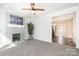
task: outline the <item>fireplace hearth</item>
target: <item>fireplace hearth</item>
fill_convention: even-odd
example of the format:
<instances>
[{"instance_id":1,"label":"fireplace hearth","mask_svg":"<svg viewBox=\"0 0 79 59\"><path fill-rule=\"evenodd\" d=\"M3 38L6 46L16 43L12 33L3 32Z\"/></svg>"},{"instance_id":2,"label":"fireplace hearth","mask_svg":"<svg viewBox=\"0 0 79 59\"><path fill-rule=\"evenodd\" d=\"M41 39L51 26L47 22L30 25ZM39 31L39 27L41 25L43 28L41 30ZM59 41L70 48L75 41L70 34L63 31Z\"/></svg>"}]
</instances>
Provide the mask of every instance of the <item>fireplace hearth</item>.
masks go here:
<instances>
[{"instance_id":1,"label":"fireplace hearth","mask_svg":"<svg viewBox=\"0 0 79 59\"><path fill-rule=\"evenodd\" d=\"M20 40L20 33L15 33L17 34L12 34L12 42L15 42Z\"/></svg>"}]
</instances>

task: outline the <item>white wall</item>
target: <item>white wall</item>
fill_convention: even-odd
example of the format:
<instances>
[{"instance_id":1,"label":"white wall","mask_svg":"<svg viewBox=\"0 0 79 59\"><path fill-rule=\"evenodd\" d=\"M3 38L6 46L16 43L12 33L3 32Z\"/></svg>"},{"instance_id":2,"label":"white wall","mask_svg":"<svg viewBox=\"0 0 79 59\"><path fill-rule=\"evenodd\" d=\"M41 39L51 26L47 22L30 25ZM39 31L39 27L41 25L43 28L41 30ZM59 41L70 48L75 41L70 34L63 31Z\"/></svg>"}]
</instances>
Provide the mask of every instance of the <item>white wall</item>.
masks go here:
<instances>
[{"instance_id":1,"label":"white wall","mask_svg":"<svg viewBox=\"0 0 79 59\"><path fill-rule=\"evenodd\" d=\"M78 8L76 12L76 19L75 24L76 22L75 26L76 34L75 32L76 39L75 37L76 41L76 48L79 48L79 5Z\"/></svg>"},{"instance_id":2,"label":"white wall","mask_svg":"<svg viewBox=\"0 0 79 59\"><path fill-rule=\"evenodd\" d=\"M49 15L42 15L42 16L34 18L32 21L35 27L34 32L34 38L39 40L48 41L46 42L51 42L51 33L52 35L51 30L51 23L52 25L51 19Z\"/></svg>"},{"instance_id":3,"label":"white wall","mask_svg":"<svg viewBox=\"0 0 79 59\"><path fill-rule=\"evenodd\" d=\"M6 33L6 15L5 10L0 9L0 48L5 45L10 43L10 40L7 38Z\"/></svg>"},{"instance_id":4,"label":"white wall","mask_svg":"<svg viewBox=\"0 0 79 59\"><path fill-rule=\"evenodd\" d=\"M6 33L5 30L6 23L5 20L6 19L5 14L5 10L1 10L0 8L0 33L6 34L4 33Z\"/></svg>"}]
</instances>

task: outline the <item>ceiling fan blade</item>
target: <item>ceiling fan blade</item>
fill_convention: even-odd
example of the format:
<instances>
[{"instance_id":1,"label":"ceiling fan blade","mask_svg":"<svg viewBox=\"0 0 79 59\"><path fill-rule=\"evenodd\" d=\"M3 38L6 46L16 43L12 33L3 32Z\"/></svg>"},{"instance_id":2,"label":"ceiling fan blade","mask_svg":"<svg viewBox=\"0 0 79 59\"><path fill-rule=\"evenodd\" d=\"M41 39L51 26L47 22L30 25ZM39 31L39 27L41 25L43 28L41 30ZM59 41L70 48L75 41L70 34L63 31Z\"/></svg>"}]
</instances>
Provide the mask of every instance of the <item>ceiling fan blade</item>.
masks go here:
<instances>
[{"instance_id":1,"label":"ceiling fan blade","mask_svg":"<svg viewBox=\"0 0 79 59\"><path fill-rule=\"evenodd\" d=\"M44 11L46 9L29 9L25 8L21 10L31 10L40 11Z\"/></svg>"},{"instance_id":2,"label":"ceiling fan blade","mask_svg":"<svg viewBox=\"0 0 79 59\"><path fill-rule=\"evenodd\" d=\"M44 11L46 9L33 9L36 11Z\"/></svg>"},{"instance_id":3,"label":"ceiling fan blade","mask_svg":"<svg viewBox=\"0 0 79 59\"><path fill-rule=\"evenodd\" d=\"M30 9L25 8L23 9L21 10L32 10L34 9Z\"/></svg>"}]
</instances>

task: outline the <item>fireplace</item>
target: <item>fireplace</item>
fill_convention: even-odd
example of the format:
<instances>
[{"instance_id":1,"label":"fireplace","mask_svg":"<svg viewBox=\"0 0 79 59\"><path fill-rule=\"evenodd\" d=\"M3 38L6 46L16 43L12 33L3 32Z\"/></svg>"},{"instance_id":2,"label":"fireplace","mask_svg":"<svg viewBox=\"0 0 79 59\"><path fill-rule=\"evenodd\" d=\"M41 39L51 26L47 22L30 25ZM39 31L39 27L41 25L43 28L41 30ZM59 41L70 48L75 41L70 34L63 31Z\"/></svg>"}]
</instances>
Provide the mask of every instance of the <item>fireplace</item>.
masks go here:
<instances>
[{"instance_id":1,"label":"fireplace","mask_svg":"<svg viewBox=\"0 0 79 59\"><path fill-rule=\"evenodd\" d=\"M15 33L17 34L12 34L12 42L15 42L20 40L20 33Z\"/></svg>"}]
</instances>

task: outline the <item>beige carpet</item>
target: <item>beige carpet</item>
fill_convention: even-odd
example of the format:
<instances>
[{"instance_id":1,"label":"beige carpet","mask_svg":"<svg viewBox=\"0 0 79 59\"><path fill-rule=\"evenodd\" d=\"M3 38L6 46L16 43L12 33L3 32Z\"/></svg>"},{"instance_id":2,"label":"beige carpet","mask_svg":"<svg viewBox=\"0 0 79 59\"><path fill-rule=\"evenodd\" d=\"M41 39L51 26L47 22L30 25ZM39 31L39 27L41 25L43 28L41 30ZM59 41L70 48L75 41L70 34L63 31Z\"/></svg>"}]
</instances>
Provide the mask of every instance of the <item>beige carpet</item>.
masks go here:
<instances>
[{"instance_id":1,"label":"beige carpet","mask_svg":"<svg viewBox=\"0 0 79 59\"><path fill-rule=\"evenodd\" d=\"M75 48L69 46L56 44L57 43L50 43L38 40L32 39L34 40L27 40L20 42L17 43L16 46L14 46L10 48L4 48L0 50L0 56L75 56L79 55L79 50Z\"/></svg>"}]
</instances>

